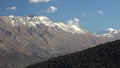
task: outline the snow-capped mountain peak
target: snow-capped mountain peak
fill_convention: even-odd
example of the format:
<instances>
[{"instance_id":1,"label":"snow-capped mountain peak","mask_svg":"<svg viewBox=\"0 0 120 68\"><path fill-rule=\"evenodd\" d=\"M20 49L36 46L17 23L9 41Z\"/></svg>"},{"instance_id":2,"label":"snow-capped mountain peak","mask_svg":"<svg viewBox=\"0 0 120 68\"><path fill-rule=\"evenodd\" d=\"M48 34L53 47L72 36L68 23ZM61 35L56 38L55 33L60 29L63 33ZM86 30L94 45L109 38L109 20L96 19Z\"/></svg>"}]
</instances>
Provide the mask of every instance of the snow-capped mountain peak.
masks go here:
<instances>
[{"instance_id":1,"label":"snow-capped mountain peak","mask_svg":"<svg viewBox=\"0 0 120 68\"><path fill-rule=\"evenodd\" d=\"M13 26L18 26L23 25L31 27L32 26L36 28L36 25L39 25L44 24L44 26L54 28L56 30L61 29L67 32L81 34L85 34L89 31L85 30L83 30L83 29L79 27L81 26L74 24L66 24L62 22L55 22L51 21L48 17L42 16L32 16L34 17L24 16L26 17L16 16L11 15L9 16L0 17L2 19Z\"/></svg>"},{"instance_id":2,"label":"snow-capped mountain peak","mask_svg":"<svg viewBox=\"0 0 120 68\"><path fill-rule=\"evenodd\" d=\"M102 36L107 37L113 37L119 34L120 32L120 30L115 29L111 28L107 28L107 29L101 31L96 34L98 37Z\"/></svg>"},{"instance_id":3,"label":"snow-capped mountain peak","mask_svg":"<svg viewBox=\"0 0 120 68\"><path fill-rule=\"evenodd\" d=\"M108 31L110 33L118 33L120 31L112 28L108 28L108 29L105 30Z\"/></svg>"}]
</instances>

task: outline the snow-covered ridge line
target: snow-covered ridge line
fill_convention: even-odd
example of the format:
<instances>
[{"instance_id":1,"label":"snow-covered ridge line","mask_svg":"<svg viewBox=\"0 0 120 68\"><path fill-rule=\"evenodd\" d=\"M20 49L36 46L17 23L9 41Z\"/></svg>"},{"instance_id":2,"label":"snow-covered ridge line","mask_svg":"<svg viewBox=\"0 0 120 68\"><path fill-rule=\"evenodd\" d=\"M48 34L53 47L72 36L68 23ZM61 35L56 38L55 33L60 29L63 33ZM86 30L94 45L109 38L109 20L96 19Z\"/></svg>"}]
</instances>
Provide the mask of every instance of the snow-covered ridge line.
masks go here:
<instances>
[{"instance_id":1,"label":"snow-covered ridge line","mask_svg":"<svg viewBox=\"0 0 120 68\"><path fill-rule=\"evenodd\" d=\"M88 33L88 31L80 28L80 26L75 24L65 24L62 22L55 22L51 21L48 17L42 16L35 16L31 17L27 16L21 17L23 16L15 16L11 15L9 16L4 16L0 17L1 18L6 21L7 19L8 23L9 23L13 26L25 25L31 27L32 26L36 27L36 25L40 25L43 24L48 27L51 27L57 30L60 30L61 29L67 32L74 33L84 34Z\"/></svg>"},{"instance_id":2,"label":"snow-covered ridge line","mask_svg":"<svg viewBox=\"0 0 120 68\"><path fill-rule=\"evenodd\" d=\"M111 28L108 28L104 30L99 32L98 34L94 34L98 37L102 37L100 36L106 37L110 37L111 38L115 36L118 36L120 34L120 30L115 29Z\"/></svg>"},{"instance_id":3,"label":"snow-covered ridge line","mask_svg":"<svg viewBox=\"0 0 120 68\"><path fill-rule=\"evenodd\" d=\"M36 26L34 25L42 23L48 26L52 21L50 21L47 17L43 16L38 16L30 17L26 16L24 17L20 16L16 16L10 15L11 16L6 16L0 17L1 18L2 18L9 21L10 24L11 22L13 26L17 26L18 24L22 24L30 26Z\"/></svg>"}]
</instances>

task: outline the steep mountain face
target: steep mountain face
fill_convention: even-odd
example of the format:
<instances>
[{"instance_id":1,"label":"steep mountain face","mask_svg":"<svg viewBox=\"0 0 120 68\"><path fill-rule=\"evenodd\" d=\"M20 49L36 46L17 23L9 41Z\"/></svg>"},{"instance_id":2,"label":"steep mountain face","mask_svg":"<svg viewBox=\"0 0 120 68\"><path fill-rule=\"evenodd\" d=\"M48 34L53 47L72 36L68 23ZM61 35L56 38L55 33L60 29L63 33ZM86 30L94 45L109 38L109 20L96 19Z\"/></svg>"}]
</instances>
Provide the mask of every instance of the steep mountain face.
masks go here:
<instances>
[{"instance_id":1,"label":"steep mountain face","mask_svg":"<svg viewBox=\"0 0 120 68\"><path fill-rule=\"evenodd\" d=\"M54 22L50 20L47 17L43 16L28 17L14 16L2 16L4 17L0 17L0 68L22 68L28 65L41 61L43 61L52 57L54 57L71 53L85 49L96 45L102 43L113 40L112 38L101 36L103 35L96 35L86 30L81 28L80 26L72 24L64 24L61 22Z\"/></svg>"}]
</instances>

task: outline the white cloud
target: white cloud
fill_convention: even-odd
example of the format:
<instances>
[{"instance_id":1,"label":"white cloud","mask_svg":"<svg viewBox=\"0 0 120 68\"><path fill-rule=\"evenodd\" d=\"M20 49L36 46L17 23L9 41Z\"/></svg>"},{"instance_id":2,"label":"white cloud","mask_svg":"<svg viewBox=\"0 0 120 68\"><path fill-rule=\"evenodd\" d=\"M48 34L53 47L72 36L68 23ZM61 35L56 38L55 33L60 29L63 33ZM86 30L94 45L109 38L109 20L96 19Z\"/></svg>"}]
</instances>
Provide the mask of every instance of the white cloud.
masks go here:
<instances>
[{"instance_id":1,"label":"white cloud","mask_svg":"<svg viewBox=\"0 0 120 68\"><path fill-rule=\"evenodd\" d=\"M103 15L105 13L101 10L97 10L94 12L89 13L91 12L82 12L81 15L83 17L93 16L97 14L96 13L100 15Z\"/></svg>"},{"instance_id":2,"label":"white cloud","mask_svg":"<svg viewBox=\"0 0 120 68\"><path fill-rule=\"evenodd\" d=\"M55 13L57 11L57 7L51 6L50 6L47 11L49 13Z\"/></svg>"},{"instance_id":3,"label":"white cloud","mask_svg":"<svg viewBox=\"0 0 120 68\"><path fill-rule=\"evenodd\" d=\"M81 15L81 17L86 17L94 15L94 13L90 13L82 12Z\"/></svg>"},{"instance_id":4,"label":"white cloud","mask_svg":"<svg viewBox=\"0 0 120 68\"><path fill-rule=\"evenodd\" d=\"M51 0L29 0L30 3L36 3L45 2L49 2Z\"/></svg>"},{"instance_id":5,"label":"white cloud","mask_svg":"<svg viewBox=\"0 0 120 68\"><path fill-rule=\"evenodd\" d=\"M68 21L68 24L72 25L73 24L78 25L78 24L80 20L79 19L75 17L74 19Z\"/></svg>"},{"instance_id":6,"label":"white cloud","mask_svg":"<svg viewBox=\"0 0 120 68\"><path fill-rule=\"evenodd\" d=\"M97 10L96 12L101 15L103 15L105 13L101 10Z\"/></svg>"},{"instance_id":7,"label":"white cloud","mask_svg":"<svg viewBox=\"0 0 120 68\"><path fill-rule=\"evenodd\" d=\"M5 9L10 10L16 10L18 9L14 6L10 6L12 7L8 7Z\"/></svg>"}]
</instances>

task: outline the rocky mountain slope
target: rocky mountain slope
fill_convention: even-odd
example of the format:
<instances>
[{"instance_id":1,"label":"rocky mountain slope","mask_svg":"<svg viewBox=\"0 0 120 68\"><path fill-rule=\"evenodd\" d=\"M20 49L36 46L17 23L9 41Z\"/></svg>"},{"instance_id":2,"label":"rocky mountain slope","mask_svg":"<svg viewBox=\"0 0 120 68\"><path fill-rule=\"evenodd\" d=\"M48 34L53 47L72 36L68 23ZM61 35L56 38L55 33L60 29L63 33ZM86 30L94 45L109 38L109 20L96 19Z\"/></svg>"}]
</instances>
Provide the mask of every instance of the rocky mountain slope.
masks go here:
<instances>
[{"instance_id":1,"label":"rocky mountain slope","mask_svg":"<svg viewBox=\"0 0 120 68\"><path fill-rule=\"evenodd\" d=\"M25 16L27 17L15 16L3 16L1 17L0 18L0 68L22 68L26 66L37 62L46 60L52 57L54 57L71 53L82 50L87 48L92 47L98 44L113 40L120 38L118 36L117 38L105 36L98 34L97 35L86 30L77 25L73 24L65 24L61 22L54 22L52 21L48 18L44 16L37 16L31 17Z\"/></svg>"}]
</instances>

